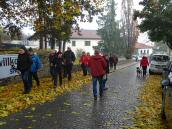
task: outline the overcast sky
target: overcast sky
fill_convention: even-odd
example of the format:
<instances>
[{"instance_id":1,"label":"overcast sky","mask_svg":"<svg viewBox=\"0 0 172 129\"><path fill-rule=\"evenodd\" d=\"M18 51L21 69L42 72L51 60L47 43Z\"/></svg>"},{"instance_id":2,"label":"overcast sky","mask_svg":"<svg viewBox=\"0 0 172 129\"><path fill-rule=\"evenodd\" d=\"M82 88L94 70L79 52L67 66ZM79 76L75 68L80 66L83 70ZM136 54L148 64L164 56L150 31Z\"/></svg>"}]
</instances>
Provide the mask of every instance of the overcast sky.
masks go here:
<instances>
[{"instance_id":1,"label":"overcast sky","mask_svg":"<svg viewBox=\"0 0 172 129\"><path fill-rule=\"evenodd\" d=\"M83 29L97 30L98 28L98 26L96 22L97 18L96 15L93 20L94 21L90 23L86 22L88 23L82 23L84 22L80 23L80 28ZM121 19L121 12L120 14L121 10L121 4L122 0L118 0L114 1L117 3L116 9L117 8L116 12L117 16L116 18L119 20ZM140 0L133 0L134 5L134 9L141 10L142 8L143 7L139 5Z\"/></svg>"},{"instance_id":2,"label":"overcast sky","mask_svg":"<svg viewBox=\"0 0 172 129\"><path fill-rule=\"evenodd\" d=\"M94 17L94 19L92 23L80 23L80 28L83 29L97 30L98 28L98 26L96 22L97 18L98 17ZM147 33L140 33L138 40L139 43L144 43L150 45L148 44L153 44L149 41ZM121 16L121 12L120 14L121 10L121 1L123 0L115 0L118 1L117 6L116 15L117 13L117 19L120 20ZM139 10L141 10L143 7L144 6L140 6L139 3L141 0L133 0L134 6L133 8Z\"/></svg>"}]
</instances>

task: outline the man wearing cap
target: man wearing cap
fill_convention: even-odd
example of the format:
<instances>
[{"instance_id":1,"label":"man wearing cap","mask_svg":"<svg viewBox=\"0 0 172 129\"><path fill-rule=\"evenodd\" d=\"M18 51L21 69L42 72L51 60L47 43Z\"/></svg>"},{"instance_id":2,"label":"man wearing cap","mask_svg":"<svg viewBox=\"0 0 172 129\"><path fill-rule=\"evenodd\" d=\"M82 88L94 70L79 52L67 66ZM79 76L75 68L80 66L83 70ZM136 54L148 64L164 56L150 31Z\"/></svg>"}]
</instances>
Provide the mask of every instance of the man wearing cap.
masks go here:
<instances>
[{"instance_id":1,"label":"man wearing cap","mask_svg":"<svg viewBox=\"0 0 172 129\"><path fill-rule=\"evenodd\" d=\"M105 76L106 70L106 64L107 66L105 59L100 55L98 50L95 50L95 52L93 56L92 55L88 63L89 68L90 66L91 71L93 86L93 91L94 99L97 100L97 80L99 83L99 94L101 98L103 95L103 88L102 81L104 74Z\"/></svg>"},{"instance_id":2,"label":"man wearing cap","mask_svg":"<svg viewBox=\"0 0 172 129\"><path fill-rule=\"evenodd\" d=\"M33 63L31 58L27 50L24 46L22 46L19 51L17 63L17 69L21 72L21 76L23 81L24 87L24 94L27 94L31 91L32 85L31 69L32 63Z\"/></svg>"}]
</instances>

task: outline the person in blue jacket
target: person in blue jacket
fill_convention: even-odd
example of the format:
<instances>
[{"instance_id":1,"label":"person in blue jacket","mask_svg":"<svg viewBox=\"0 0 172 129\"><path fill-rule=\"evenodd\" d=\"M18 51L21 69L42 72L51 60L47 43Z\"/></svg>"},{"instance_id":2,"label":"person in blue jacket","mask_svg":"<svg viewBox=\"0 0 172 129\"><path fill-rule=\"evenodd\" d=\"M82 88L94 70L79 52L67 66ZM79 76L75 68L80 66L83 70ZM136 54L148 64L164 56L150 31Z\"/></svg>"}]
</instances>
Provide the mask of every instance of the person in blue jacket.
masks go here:
<instances>
[{"instance_id":1,"label":"person in blue jacket","mask_svg":"<svg viewBox=\"0 0 172 129\"><path fill-rule=\"evenodd\" d=\"M42 66L41 62L38 56L35 54L34 53L32 48L29 48L29 52L33 62L31 69L31 73L34 80L36 81L38 87L39 85L40 87L40 83L37 72L38 72L38 71Z\"/></svg>"}]
</instances>

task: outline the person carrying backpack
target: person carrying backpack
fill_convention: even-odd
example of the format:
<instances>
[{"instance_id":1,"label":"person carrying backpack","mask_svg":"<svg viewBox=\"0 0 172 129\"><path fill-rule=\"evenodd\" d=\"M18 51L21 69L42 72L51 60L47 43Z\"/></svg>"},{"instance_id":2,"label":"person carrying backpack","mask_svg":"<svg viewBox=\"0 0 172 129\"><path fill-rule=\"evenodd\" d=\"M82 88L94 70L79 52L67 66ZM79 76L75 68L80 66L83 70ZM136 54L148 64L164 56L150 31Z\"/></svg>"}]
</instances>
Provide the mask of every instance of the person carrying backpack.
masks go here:
<instances>
[{"instance_id":1,"label":"person carrying backpack","mask_svg":"<svg viewBox=\"0 0 172 129\"><path fill-rule=\"evenodd\" d=\"M67 51L65 51L63 55L64 67L64 77L68 77L68 81L70 81L72 77L72 72L73 62L74 62L76 58L74 53L73 52L69 46L67 49Z\"/></svg>"},{"instance_id":2,"label":"person carrying backpack","mask_svg":"<svg viewBox=\"0 0 172 129\"><path fill-rule=\"evenodd\" d=\"M39 57L35 54L34 53L32 48L28 48L30 49L28 50L33 62L31 69L31 73L34 80L36 81L38 87L39 85L40 87L40 83L37 72L38 72L38 71L42 66L41 62Z\"/></svg>"},{"instance_id":3,"label":"person carrying backpack","mask_svg":"<svg viewBox=\"0 0 172 129\"><path fill-rule=\"evenodd\" d=\"M145 56L143 56L140 62L140 67L142 67L143 73L143 77L145 77L147 73L147 68L149 65L148 58Z\"/></svg>"},{"instance_id":4,"label":"person carrying backpack","mask_svg":"<svg viewBox=\"0 0 172 129\"><path fill-rule=\"evenodd\" d=\"M91 57L89 62L88 64L89 68L90 66L92 78L93 87L93 91L94 99L97 100L97 80L99 83L99 94L101 98L103 95L103 87L102 83L103 77L106 73L106 66L107 66L106 62L102 56L100 55L98 50L95 50L95 54L92 56Z\"/></svg>"},{"instance_id":5,"label":"person carrying backpack","mask_svg":"<svg viewBox=\"0 0 172 129\"><path fill-rule=\"evenodd\" d=\"M103 57L105 60L107 65L106 66L106 73L103 77L102 83L103 87L103 90L107 90L109 88L106 87L106 83L108 79L109 69L109 59L107 54L106 53Z\"/></svg>"}]
</instances>

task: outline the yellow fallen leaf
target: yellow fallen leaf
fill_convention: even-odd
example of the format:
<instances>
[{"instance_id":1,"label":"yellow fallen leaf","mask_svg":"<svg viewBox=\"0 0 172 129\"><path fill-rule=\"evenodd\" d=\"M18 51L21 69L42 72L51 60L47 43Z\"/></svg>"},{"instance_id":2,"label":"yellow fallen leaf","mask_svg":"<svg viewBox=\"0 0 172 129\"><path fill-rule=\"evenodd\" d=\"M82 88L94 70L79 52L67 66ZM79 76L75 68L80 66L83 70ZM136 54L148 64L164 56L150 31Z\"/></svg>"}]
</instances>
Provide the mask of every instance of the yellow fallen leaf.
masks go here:
<instances>
[{"instance_id":1,"label":"yellow fallen leaf","mask_svg":"<svg viewBox=\"0 0 172 129\"><path fill-rule=\"evenodd\" d=\"M49 113L50 114L46 114L46 116L51 117L53 115Z\"/></svg>"},{"instance_id":2,"label":"yellow fallen leaf","mask_svg":"<svg viewBox=\"0 0 172 129\"><path fill-rule=\"evenodd\" d=\"M26 127L29 129L30 129L34 128L31 126Z\"/></svg>"},{"instance_id":3,"label":"yellow fallen leaf","mask_svg":"<svg viewBox=\"0 0 172 129\"><path fill-rule=\"evenodd\" d=\"M76 115L80 115L80 113L78 112L73 112L75 111L71 112L72 114Z\"/></svg>"},{"instance_id":4,"label":"yellow fallen leaf","mask_svg":"<svg viewBox=\"0 0 172 129\"><path fill-rule=\"evenodd\" d=\"M66 102L62 103L67 106L68 106L72 105Z\"/></svg>"},{"instance_id":5,"label":"yellow fallen leaf","mask_svg":"<svg viewBox=\"0 0 172 129\"><path fill-rule=\"evenodd\" d=\"M0 126L7 124L5 123L7 122L4 122L0 121Z\"/></svg>"},{"instance_id":6,"label":"yellow fallen leaf","mask_svg":"<svg viewBox=\"0 0 172 129\"><path fill-rule=\"evenodd\" d=\"M31 116L23 116L26 118L33 118L33 116L29 115Z\"/></svg>"},{"instance_id":7,"label":"yellow fallen leaf","mask_svg":"<svg viewBox=\"0 0 172 129\"><path fill-rule=\"evenodd\" d=\"M34 111L37 109L34 107L32 107L31 110Z\"/></svg>"}]
</instances>

